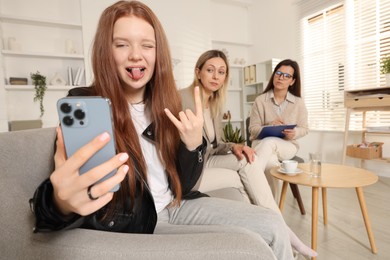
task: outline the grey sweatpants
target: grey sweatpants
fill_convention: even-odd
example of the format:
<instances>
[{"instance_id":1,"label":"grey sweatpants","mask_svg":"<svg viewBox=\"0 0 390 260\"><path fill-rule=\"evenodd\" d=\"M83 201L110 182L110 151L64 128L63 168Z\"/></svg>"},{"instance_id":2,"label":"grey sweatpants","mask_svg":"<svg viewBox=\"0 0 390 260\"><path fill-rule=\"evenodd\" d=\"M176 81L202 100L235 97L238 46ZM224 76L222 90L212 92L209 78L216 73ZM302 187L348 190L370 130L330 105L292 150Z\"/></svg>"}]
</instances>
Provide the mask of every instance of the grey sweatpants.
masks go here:
<instances>
[{"instance_id":1,"label":"grey sweatpants","mask_svg":"<svg viewBox=\"0 0 390 260\"><path fill-rule=\"evenodd\" d=\"M223 225L241 227L252 231L260 235L271 248L277 259L286 260L293 259L293 255L290 240L286 226L280 214L270 209L237 201L223 199L210 197L205 197L201 198L182 201L180 207L168 207L158 214L158 221L155 233L159 233L159 226L164 226L168 224L175 225Z\"/></svg>"}]
</instances>

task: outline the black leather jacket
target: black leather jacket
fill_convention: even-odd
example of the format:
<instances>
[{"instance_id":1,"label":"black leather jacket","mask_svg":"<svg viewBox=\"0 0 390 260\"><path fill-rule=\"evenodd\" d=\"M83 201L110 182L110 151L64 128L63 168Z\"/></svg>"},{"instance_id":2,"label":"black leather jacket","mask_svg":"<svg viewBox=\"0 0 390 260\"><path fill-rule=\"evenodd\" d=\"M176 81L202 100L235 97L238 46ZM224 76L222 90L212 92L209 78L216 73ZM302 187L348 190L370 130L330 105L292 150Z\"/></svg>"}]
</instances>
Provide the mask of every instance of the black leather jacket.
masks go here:
<instances>
[{"instance_id":1,"label":"black leather jacket","mask_svg":"<svg viewBox=\"0 0 390 260\"><path fill-rule=\"evenodd\" d=\"M100 216L105 213L106 206L88 216L83 217L77 214L70 216L63 216L56 208L53 201L53 187L48 177L36 190L32 199L30 199L30 205L36 218L36 224L33 232L40 232L51 231L74 228L78 227L92 229L117 232L134 233L153 233L157 220L157 215L152 195L148 187L147 182L138 177L136 184L137 188L135 199L133 202L128 199L125 206L121 205L116 205L116 210L114 216L105 220L101 220ZM200 197L207 196L197 191L191 191L195 185L199 178L203 169L203 158L207 145L205 139L198 148L193 151L189 151L181 141L178 152L177 169L182 187L183 199L194 199ZM91 96L91 88L73 88L69 93L70 96ZM143 131L143 135L152 141L154 140L153 124ZM139 187L142 181L144 185L143 193Z\"/></svg>"}]
</instances>

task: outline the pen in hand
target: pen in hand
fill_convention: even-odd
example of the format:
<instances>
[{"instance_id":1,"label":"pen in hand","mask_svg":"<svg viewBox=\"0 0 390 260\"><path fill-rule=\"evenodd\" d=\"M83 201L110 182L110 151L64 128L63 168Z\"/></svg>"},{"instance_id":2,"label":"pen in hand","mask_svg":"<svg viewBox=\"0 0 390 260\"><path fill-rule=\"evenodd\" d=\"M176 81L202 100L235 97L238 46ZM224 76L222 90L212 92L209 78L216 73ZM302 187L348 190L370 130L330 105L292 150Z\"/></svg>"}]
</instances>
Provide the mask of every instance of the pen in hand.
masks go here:
<instances>
[{"instance_id":1,"label":"pen in hand","mask_svg":"<svg viewBox=\"0 0 390 260\"><path fill-rule=\"evenodd\" d=\"M271 122L271 125L284 125L284 121L281 119L279 118Z\"/></svg>"}]
</instances>

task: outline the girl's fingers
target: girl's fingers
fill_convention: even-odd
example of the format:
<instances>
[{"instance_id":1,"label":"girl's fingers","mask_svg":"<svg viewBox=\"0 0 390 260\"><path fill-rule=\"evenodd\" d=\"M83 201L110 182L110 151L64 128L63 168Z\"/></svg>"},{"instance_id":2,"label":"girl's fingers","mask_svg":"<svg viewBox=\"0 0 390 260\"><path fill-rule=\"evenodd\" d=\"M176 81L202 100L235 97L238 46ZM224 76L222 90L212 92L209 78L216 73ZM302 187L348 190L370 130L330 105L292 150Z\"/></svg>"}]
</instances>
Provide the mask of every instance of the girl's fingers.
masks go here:
<instances>
[{"instance_id":1,"label":"girl's fingers","mask_svg":"<svg viewBox=\"0 0 390 260\"><path fill-rule=\"evenodd\" d=\"M61 166L66 160L66 155L65 148L62 135L62 131L60 127L58 126L56 129L57 136L56 147L56 151L54 156L55 166L57 168Z\"/></svg>"},{"instance_id":2,"label":"girl's fingers","mask_svg":"<svg viewBox=\"0 0 390 260\"><path fill-rule=\"evenodd\" d=\"M201 99L200 95L200 91L198 86L196 86L194 90L195 111L195 115L190 109L186 109L185 113L182 110L179 114L179 119L176 118L167 107L164 110L167 116L178 129L181 133L185 130L196 128L199 125L203 126L203 112Z\"/></svg>"},{"instance_id":3,"label":"girl's fingers","mask_svg":"<svg viewBox=\"0 0 390 260\"><path fill-rule=\"evenodd\" d=\"M83 188L87 187L95 183L103 178L108 174L118 168L122 166L126 162L129 157L127 153L120 153L115 156L109 160L96 167L92 169L80 176L80 182ZM119 169L114 175L104 181L106 189L102 189L102 193L108 192L110 190L117 184L122 181L125 176L123 173L123 167L121 172ZM128 165L126 172L127 174Z\"/></svg>"},{"instance_id":4,"label":"girl's fingers","mask_svg":"<svg viewBox=\"0 0 390 260\"><path fill-rule=\"evenodd\" d=\"M75 196L74 195L73 203L70 203L70 206L64 211L61 212L66 215L68 214L75 213L76 213L82 216L87 216L101 208L111 201L113 197L113 193L109 192L100 196L96 196L96 187L91 187L90 194L94 197L99 199L93 200L90 199L87 192L87 188L81 191Z\"/></svg>"},{"instance_id":5,"label":"girl's fingers","mask_svg":"<svg viewBox=\"0 0 390 260\"><path fill-rule=\"evenodd\" d=\"M173 124L179 129L180 129L181 125L181 123L171 112L168 108L165 108L164 111ZM180 117L180 112L179 115Z\"/></svg>"},{"instance_id":6,"label":"girl's fingers","mask_svg":"<svg viewBox=\"0 0 390 260\"><path fill-rule=\"evenodd\" d=\"M202 118L203 121L203 110L202 103L201 99L199 86L196 86L194 89L194 93L195 109L195 113L198 118Z\"/></svg>"},{"instance_id":7,"label":"girl's fingers","mask_svg":"<svg viewBox=\"0 0 390 260\"><path fill-rule=\"evenodd\" d=\"M121 183L124 179L129 169L129 165L122 165L114 175L103 182L95 184L92 185L91 190L91 194L93 194L93 197L97 198L102 196L110 192L117 185ZM88 187L91 186L90 184Z\"/></svg>"},{"instance_id":8,"label":"girl's fingers","mask_svg":"<svg viewBox=\"0 0 390 260\"><path fill-rule=\"evenodd\" d=\"M110 191L115 187L115 186L123 181L129 169L129 165L122 165L118 170L116 174L103 182L92 186L90 189L90 193L92 197L97 198L96 200L91 200L88 195L88 187L81 191L82 196L85 192L85 202L79 209L78 207L77 213L83 216L89 215L102 207L111 201L114 193Z\"/></svg>"},{"instance_id":9,"label":"girl's fingers","mask_svg":"<svg viewBox=\"0 0 390 260\"><path fill-rule=\"evenodd\" d=\"M112 192L110 192L115 186L123 181L129 169L129 165L123 165L123 163L127 161L128 155L125 153L121 153L99 166L91 170L80 176L76 173L71 174L65 169L61 169L54 172L50 177L55 188L54 196L56 200L56 204L63 214L70 214L71 212L75 212L81 215L87 215L97 210L109 202L112 198ZM118 166L119 168L116 173L103 181L99 183L95 183L112 171L117 168ZM99 199L95 200L91 200L88 195L88 187L91 187L90 192L93 197ZM65 172L68 176L65 178L58 176L66 174L62 173L58 174L60 170ZM67 168L65 164L63 168Z\"/></svg>"},{"instance_id":10,"label":"girl's fingers","mask_svg":"<svg viewBox=\"0 0 390 260\"><path fill-rule=\"evenodd\" d=\"M199 121L197 117L193 114L191 110L187 109L184 113L183 111L179 112L179 119L178 119L171 113L169 109L164 109L165 112L175 126L176 126L180 133L184 133L185 131L190 130L197 126L199 124L198 121Z\"/></svg>"},{"instance_id":11,"label":"girl's fingers","mask_svg":"<svg viewBox=\"0 0 390 260\"><path fill-rule=\"evenodd\" d=\"M77 170L89 160L92 156L94 154L98 151L108 143L111 137L110 136L107 132L104 132L96 137L90 142L85 145L75 152L72 156L68 158L69 164L73 166L73 171Z\"/></svg>"}]
</instances>

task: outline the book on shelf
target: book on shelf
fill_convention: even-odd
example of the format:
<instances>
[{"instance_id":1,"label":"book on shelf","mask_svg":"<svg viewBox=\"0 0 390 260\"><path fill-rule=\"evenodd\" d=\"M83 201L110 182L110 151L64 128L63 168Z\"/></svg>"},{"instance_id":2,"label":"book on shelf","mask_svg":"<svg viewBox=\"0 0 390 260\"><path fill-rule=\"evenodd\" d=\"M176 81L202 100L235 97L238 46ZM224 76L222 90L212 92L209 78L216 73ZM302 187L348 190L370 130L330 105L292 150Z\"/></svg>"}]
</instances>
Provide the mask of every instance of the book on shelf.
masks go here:
<instances>
[{"instance_id":1,"label":"book on shelf","mask_svg":"<svg viewBox=\"0 0 390 260\"><path fill-rule=\"evenodd\" d=\"M76 81L77 86L80 86L84 77L84 67L81 67L81 69L79 77L77 83Z\"/></svg>"},{"instance_id":2,"label":"book on shelf","mask_svg":"<svg viewBox=\"0 0 390 260\"><path fill-rule=\"evenodd\" d=\"M26 85L28 84L28 80L27 78L11 77L10 77L9 81L10 85Z\"/></svg>"},{"instance_id":3,"label":"book on shelf","mask_svg":"<svg viewBox=\"0 0 390 260\"><path fill-rule=\"evenodd\" d=\"M80 86L82 82L84 73L84 67L79 67L77 70L77 71L76 75L74 79L74 84L72 85L79 86Z\"/></svg>"},{"instance_id":4,"label":"book on shelf","mask_svg":"<svg viewBox=\"0 0 390 260\"><path fill-rule=\"evenodd\" d=\"M73 76L72 68L70 67L68 67L68 85L70 86L74 85Z\"/></svg>"}]
</instances>

